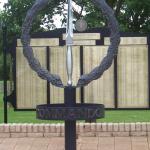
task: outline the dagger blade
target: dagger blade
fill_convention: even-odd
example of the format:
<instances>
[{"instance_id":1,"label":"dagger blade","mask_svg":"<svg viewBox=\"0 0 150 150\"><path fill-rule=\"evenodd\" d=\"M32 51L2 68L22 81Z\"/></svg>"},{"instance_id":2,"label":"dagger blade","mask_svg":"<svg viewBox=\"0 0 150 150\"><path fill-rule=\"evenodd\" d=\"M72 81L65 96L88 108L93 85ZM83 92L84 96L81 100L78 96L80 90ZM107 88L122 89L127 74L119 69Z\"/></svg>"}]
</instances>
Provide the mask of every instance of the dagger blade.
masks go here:
<instances>
[{"instance_id":1,"label":"dagger blade","mask_svg":"<svg viewBox=\"0 0 150 150\"><path fill-rule=\"evenodd\" d=\"M68 0L68 7L67 20L66 35L66 43L67 47L66 58L66 64L67 72L68 80L67 84L70 86L72 86L72 80L73 64L73 58L72 53L73 37L73 20L72 5L72 0Z\"/></svg>"}]
</instances>

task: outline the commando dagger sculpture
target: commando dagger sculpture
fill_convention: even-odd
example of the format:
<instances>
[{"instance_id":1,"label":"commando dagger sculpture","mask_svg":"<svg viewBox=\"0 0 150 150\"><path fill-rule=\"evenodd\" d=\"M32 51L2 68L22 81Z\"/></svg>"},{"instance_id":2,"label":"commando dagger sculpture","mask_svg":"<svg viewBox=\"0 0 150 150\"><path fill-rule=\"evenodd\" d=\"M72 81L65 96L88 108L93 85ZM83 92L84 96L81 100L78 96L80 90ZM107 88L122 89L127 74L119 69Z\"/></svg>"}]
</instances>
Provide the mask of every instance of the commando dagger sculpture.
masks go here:
<instances>
[{"instance_id":1,"label":"commando dagger sculpture","mask_svg":"<svg viewBox=\"0 0 150 150\"><path fill-rule=\"evenodd\" d=\"M106 55L97 67L95 67L92 71L87 74L83 74L78 81L76 87L83 87L87 85L94 80L100 78L103 74L111 65L115 56L116 56L118 52L118 48L120 41L119 25L118 22L115 17L113 10L109 7L105 1L106 0L93 0L93 2L97 7L101 9L102 13L106 18L107 19L108 27L110 30L110 45L109 47ZM34 57L33 49L30 45L30 32L33 22L34 18L37 16L38 12L42 9L47 5L48 5L49 0L36 0L35 2L27 14L24 22L22 28L22 32L21 39L23 47L23 51L24 55L27 59L30 66L38 75L38 76L52 84L58 87L60 87L64 88L64 86L59 76L60 75L52 74L49 71L42 67L40 63L37 58ZM72 8L72 0L68 0L68 14L67 27L66 31L67 33L66 37L67 53L66 64L67 68L68 80L68 86L72 86L72 82L73 62L72 55L73 35L73 24L72 19L73 21Z\"/></svg>"},{"instance_id":2,"label":"commando dagger sculpture","mask_svg":"<svg viewBox=\"0 0 150 150\"><path fill-rule=\"evenodd\" d=\"M33 49L30 45L30 32L34 18L37 16L38 12L42 9L47 5L48 5L49 1L52 2L52 0L36 0L32 7L27 13L25 20L22 27L22 32L21 39L23 47L23 51L24 55L27 59L30 66L38 75L38 76L52 84L58 87L64 88L64 104L49 104L37 105L36 109L37 117L38 119L47 120L65 120L65 150L76 150L76 120L89 120L96 119L104 117L104 104L92 104L82 103L80 104L76 103L76 87L82 87L87 85L91 82L101 77L102 75L111 65L115 56L116 56L118 52L118 48L120 40L119 27L118 23L114 15L113 11L107 4L104 0L93 0L93 3L101 9L103 14L106 18L111 33L110 38L110 45L107 53L100 64L96 67L88 74L83 74L78 81L77 86L72 86L73 58L72 54L73 36L73 21L72 4L72 0L67 0L68 6L67 20L66 35L66 48L67 46L66 55L66 64L68 79L68 83L67 81L68 86L63 85L59 75L51 74L46 68L42 67L40 63L33 53Z\"/></svg>"}]
</instances>

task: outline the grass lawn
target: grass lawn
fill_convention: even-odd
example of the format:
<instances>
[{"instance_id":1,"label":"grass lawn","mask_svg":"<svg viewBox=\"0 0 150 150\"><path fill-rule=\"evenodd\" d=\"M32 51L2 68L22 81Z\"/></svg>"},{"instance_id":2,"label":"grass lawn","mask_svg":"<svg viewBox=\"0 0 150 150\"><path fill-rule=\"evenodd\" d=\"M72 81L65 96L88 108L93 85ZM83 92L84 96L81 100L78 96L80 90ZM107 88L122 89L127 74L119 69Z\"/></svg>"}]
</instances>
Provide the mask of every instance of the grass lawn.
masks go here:
<instances>
[{"instance_id":1,"label":"grass lawn","mask_svg":"<svg viewBox=\"0 0 150 150\"><path fill-rule=\"evenodd\" d=\"M112 111L106 111L105 113L105 117L106 118L97 120L97 122L150 122L150 110L137 110L139 111L133 110L121 110L114 111L114 110ZM44 121L38 120L37 121L36 116L34 111L19 111L13 112L15 111L11 108L9 108L8 113L8 122L11 123L53 123L62 122L60 121ZM3 95L4 94L0 93L0 123L3 123L3 103L2 98L3 100Z\"/></svg>"}]
</instances>

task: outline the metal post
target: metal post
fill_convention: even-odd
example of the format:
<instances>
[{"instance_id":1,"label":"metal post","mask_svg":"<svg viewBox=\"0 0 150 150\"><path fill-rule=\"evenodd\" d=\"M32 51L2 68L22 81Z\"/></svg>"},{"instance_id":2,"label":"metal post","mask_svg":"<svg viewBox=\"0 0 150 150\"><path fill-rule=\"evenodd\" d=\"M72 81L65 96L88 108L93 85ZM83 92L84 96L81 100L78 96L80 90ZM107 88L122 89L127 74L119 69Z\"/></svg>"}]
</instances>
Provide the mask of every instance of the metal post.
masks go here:
<instances>
[{"instance_id":1,"label":"metal post","mask_svg":"<svg viewBox=\"0 0 150 150\"><path fill-rule=\"evenodd\" d=\"M7 57L6 59L7 55L7 28L4 24L2 28L3 32L3 76L4 90L3 103L4 101L4 123L7 123L8 121L7 106Z\"/></svg>"},{"instance_id":2,"label":"metal post","mask_svg":"<svg viewBox=\"0 0 150 150\"><path fill-rule=\"evenodd\" d=\"M76 150L76 121L72 121L66 120L65 123L65 150ZM67 107L70 106L74 106L76 102L76 88L71 86L67 86L69 87L65 87L64 96L65 100L65 104Z\"/></svg>"},{"instance_id":3,"label":"metal post","mask_svg":"<svg viewBox=\"0 0 150 150\"><path fill-rule=\"evenodd\" d=\"M114 59L114 104L116 110L118 107L118 74L117 61L117 55Z\"/></svg>"},{"instance_id":4,"label":"metal post","mask_svg":"<svg viewBox=\"0 0 150 150\"><path fill-rule=\"evenodd\" d=\"M148 85L149 89L148 87L149 92L148 90L149 94L149 110L150 108L150 33L147 37L148 49Z\"/></svg>"},{"instance_id":5,"label":"metal post","mask_svg":"<svg viewBox=\"0 0 150 150\"><path fill-rule=\"evenodd\" d=\"M80 75L83 75L83 46L80 46ZM81 97L80 97L82 105L84 102L84 87L81 87L80 91L81 93Z\"/></svg>"}]
</instances>

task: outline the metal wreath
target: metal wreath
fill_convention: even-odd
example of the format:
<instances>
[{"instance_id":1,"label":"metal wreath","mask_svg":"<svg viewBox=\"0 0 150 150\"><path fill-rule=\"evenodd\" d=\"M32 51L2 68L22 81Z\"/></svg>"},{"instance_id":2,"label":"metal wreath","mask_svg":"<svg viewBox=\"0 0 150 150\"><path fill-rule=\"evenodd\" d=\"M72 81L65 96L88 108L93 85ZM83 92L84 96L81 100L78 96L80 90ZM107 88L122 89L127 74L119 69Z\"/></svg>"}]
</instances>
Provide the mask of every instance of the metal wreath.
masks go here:
<instances>
[{"instance_id":1,"label":"metal wreath","mask_svg":"<svg viewBox=\"0 0 150 150\"><path fill-rule=\"evenodd\" d=\"M109 7L105 1L106 0L93 0L94 4L99 7L102 11L103 15L107 18L108 22L108 25L111 32L110 41L111 45L109 46L107 54L103 59L99 66L98 66L92 70L89 74L85 74L81 76L78 82L77 87L81 87L86 85L90 83L92 81L97 79L101 77L104 72L105 71L110 67L112 63L114 58L117 54L118 52L118 48L120 41L119 26L114 14L113 10ZM38 75L38 76L54 85L58 87L64 87L64 86L59 76L54 74L51 74L49 71L42 67L40 63L37 58L34 57L34 55L32 47L30 45L30 30L32 26L33 21L39 11L45 7L48 4L49 0L36 0L31 9L29 10L28 11L24 22L22 27L22 31L21 40L23 47L23 53L24 55L27 59L30 66Z\"/></svg>"}]
</instances>

